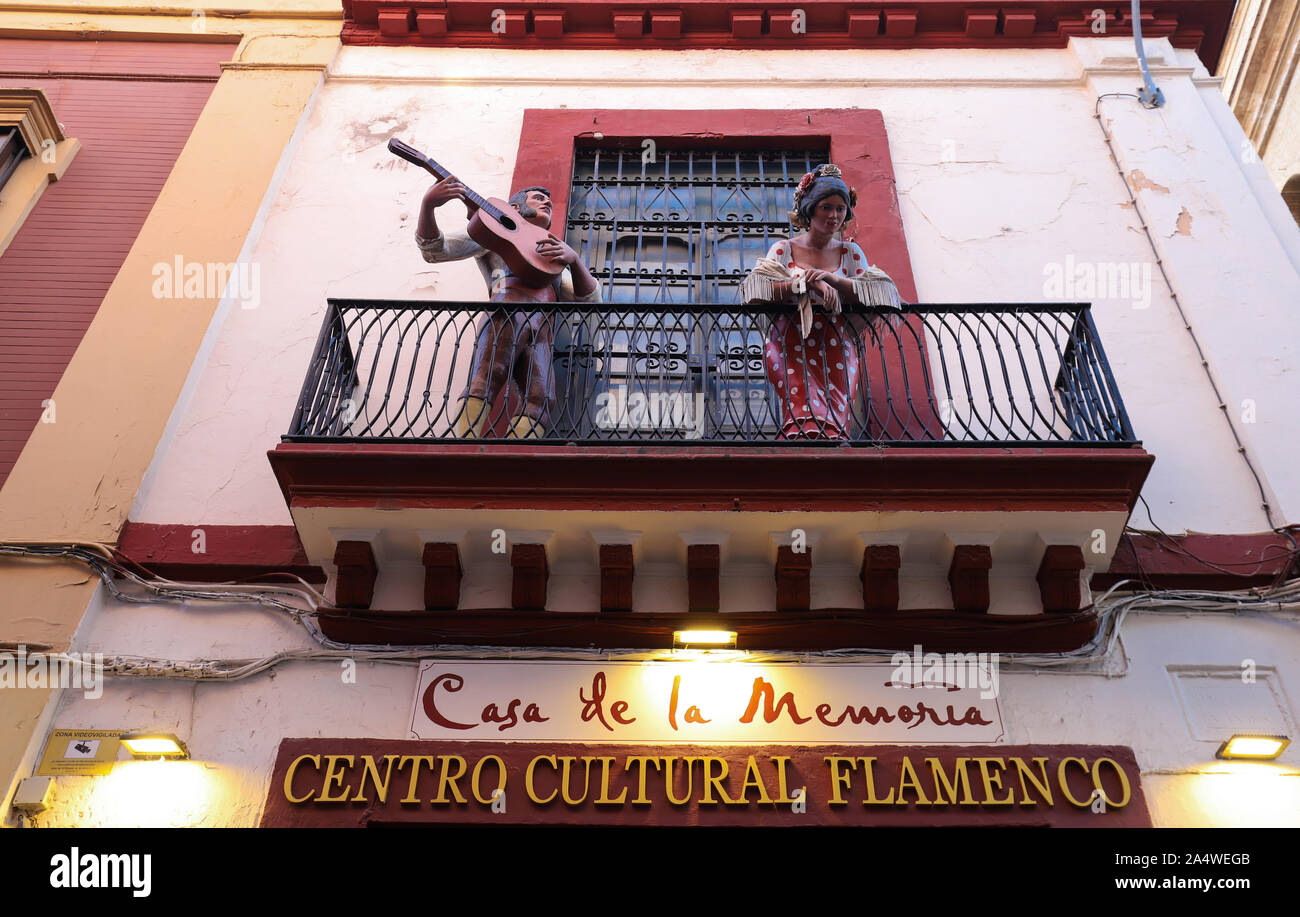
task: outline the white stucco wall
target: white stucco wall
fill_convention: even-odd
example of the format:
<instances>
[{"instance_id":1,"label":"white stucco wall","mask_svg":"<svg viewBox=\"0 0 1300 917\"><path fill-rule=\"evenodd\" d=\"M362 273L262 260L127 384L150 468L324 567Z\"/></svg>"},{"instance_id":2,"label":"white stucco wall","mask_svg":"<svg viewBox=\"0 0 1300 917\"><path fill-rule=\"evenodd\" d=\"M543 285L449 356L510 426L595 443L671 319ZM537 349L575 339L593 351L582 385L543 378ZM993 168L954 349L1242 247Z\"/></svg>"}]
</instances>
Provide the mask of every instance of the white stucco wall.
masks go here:
<instances>
[{"instance_id":1,"label":"white stucco wall","mask_svg":"<svg viewBox=\"0 0 1300 917\"><path fill-rule=\"evenodd\" d=\"M874 108L883 111L918 295L922 302L1030 302L1072 298L1045 295L1045 267L1066 262L1149 265L1161 257L1235 420L1253 406L1254 422L1237 424L1280 523L1300 517L1300 478L1291 471L1293 379L1300 334L1300 230L1280 228L1260 203L1262 163L1243 163L1215 108L1227 103L1198 87L1207 77L1192 52L1176 52L1164 40L1148 42L1153 70L1170 103L1159 111L1142 111L1132 99L1107 99L1101 108L1158 246L1153 255L1092 114L1100 92L1134 91L1136 73L1130 39L1075 39L1068 50L837 51L820 53L820 77L810 78L801 52L523 52L447 49L344 48L334 61L250 255L261 272L257 308L227 311L205 362L195 366L191 400L182 404L129 517L136 522L285 525L291 521L264 454L287 428L329 296L483 299L482 281L472 264L428 265L411 239L427 176L394 159L383 146L391 135L417 140L484 193L504 193L512 173L524 108L571 106L617 108ZM1157 269L1152 271L1148 306L1094 296L1094 316L1137 434L1158 460L1144 491L1158 524L1169 531L1252 532L1268 529L1258 493ZM458 228L453 206L439 212L447 228Z\"/></svg>"}]
</instances>

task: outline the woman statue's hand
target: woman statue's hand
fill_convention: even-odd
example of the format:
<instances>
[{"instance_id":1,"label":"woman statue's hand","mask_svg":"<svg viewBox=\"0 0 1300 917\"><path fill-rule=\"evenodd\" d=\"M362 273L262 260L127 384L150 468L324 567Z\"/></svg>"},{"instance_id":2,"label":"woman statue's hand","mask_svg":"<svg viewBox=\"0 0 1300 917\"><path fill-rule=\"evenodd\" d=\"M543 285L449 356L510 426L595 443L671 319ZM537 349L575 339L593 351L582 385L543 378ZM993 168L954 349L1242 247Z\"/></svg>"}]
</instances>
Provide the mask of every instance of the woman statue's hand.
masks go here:
<instances>
[{"instance_id":1,"label":"woman statue's hand","mask_svg":"<svg viewBox=\"0 0 1300 917\"><path fill-rule=\"evenodd\" d=\"M823 306L831 313L838 314L842 310L838 290L827 280L821 279L810 284L810 288L819 298Z\"/></svg>"}]
</instances>

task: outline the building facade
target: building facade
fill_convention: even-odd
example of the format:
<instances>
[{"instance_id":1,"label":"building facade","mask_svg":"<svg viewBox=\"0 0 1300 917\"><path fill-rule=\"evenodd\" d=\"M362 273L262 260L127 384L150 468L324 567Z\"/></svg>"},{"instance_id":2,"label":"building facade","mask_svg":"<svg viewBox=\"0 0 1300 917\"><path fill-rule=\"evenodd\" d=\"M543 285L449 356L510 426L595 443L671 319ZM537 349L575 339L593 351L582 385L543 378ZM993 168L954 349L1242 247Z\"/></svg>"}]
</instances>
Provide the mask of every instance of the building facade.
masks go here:
<instances>
[{"instance_id":1,"label":"building facade","mask_svg":"<svg viewBox=\"0 0 1300 917\"><path fill-rule=\"evenodd\" d=\"M1226 46L1217 72L1224 77L1223 89L1250 142L1242 148L1242 155L1248 158L1256 156L1262 159L1275 186L1279 188L1294 218L1300 223L1300 138L1300 89L1294 77L1300 54L1300 6L1293 2L1247 2L1236 5Z\"/></svg>"},{"instance_id":2,"label":"building facade","mask_svg":"<svg viewBox=\"0 0 1300 917\"><path fill-rule=\"evenodd\" d=\"M345 3L341 48L317 37L294 65L290 105L253 93L281 119L256 171L208 150L228 171L224 184L181 173L193 133L141 231L165 214L165 198L240 188L248 203L218 259L186 234L132 249L54 395L60 414L29 440L2 494L10 643L102 655L107 678L95 689L28 690L6 710L23 739L12 782L55 768L49 808L9 811L43 825L373 825L394 823L1295 825L1295 751L1271 761L1220 761L1215 752L1234 734L1295 736L1295 521L1300 489L1292 464L1300 234L1213 78L1231 5L1185 1L1144 16L1146 58L1165 104L1147 108L1130 24L1054 7L740 8L610 10L576 2L527 10ZM431 175L388 151L390 139L411 143L486 198L543 185L554 203L550 231L571 245L600 285L600 301L533 308L554 342L548 354L497 336L525 391L536 372L554 375L554 394L534 436L509 435L530 399L505 384L479 437L464 437L457 415L489 317L483 276L470 261L429 263L415 237ZM783 435L795 383L826 353L789 355L787 395L770 344L785 311L740 300L741 280L791 230L786 211L802 175L830 161L858 195L845 235L896 284L903 306L847 310L830 345L857 369L840 443ZM51 759L75 735L169 734L183 742L190 761L122 761L96 776ZM694 626L734 632L734 648L700 654L679 633ZM198 118L255 131L215 96L236 68L229 63ZM216 264L234 264L210 300L187 294ZM464 229L456 202L437 211L444 234ZM138 309L149 309L159 335L141 335ZM65 402L93 419L65 426Z\"/></svg>"},{"instance_id":3,"label":"building facade","mask_svg":"<svg viewBox=\"0 0 1300 917\"><path fill-rule=\"evenodd\" d=\"M239 10L196 11L192 6L129 2L79 6L74 12L59 4L8 4L0 9L5 127L19 126L23 146L0 191L0 305L5 321L2 539L6 542L117 542L132 500L221 298L222 290L195 288L183 299L150 296L155 264L173 264L178 253L203 264L233 265L238 259L286 147L338 44L339 10L306 3L290 9L266 3ZM7 646L66 651L95 587L70 568L29 565L6 558L2 640ZM37 688L3 693L5 741L0 744L0 767L8 783L40 721L49 693Z\"/></svg>"}]
</instances>

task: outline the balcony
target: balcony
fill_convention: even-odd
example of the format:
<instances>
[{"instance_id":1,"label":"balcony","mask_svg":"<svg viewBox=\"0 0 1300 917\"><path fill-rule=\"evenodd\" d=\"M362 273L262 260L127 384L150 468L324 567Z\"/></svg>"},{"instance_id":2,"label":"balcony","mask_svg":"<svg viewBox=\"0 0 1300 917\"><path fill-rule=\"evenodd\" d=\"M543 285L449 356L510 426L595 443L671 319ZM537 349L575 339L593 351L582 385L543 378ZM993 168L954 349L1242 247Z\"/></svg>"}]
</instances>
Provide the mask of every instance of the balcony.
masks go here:
<instances>
[{"instance_id":1,"label":"balcony","mask_svg":"<svg viewBox=\"0 0 1300 917\"><path fill-rule=\"evenodd\" d=\"M1070 616L1087 604L1087 577L1107 566L1151 463L1131 427L1087 305L917 305L850 310L805 353L797 331L772 353L764 351L792 313L714 304L556 304L527 316L554 341L547 364L505 332L481 336L485 355L514 370L504 394L477 410L462 402L480 329L493 315L484 303L331 300L288 433L269 456L309 557L337 573L338 605L414 610L488 613L634 611L640 623L681 610L748 613L981 613L986 619L1050 611ZM549 370L555 397L542 417L524 392ZM837 403L808 404L808 416L792 424L810 385ZM412 624L409 642L449 633ZM813 367L835 365L835 392ZM844 640L842 614L825 644Z\"/></svg>"},{"instance_id":2,"label":"balcony","mask_svg":"<svg viewBox=\"0 0 1300 917\"><path fill-rule=\"evenodd\" d=\"M934 305L854 310L844 317L861 371L851 410L853 445L1026 446L1137 446L1087 305L1070 305ZM552 327L557 401L548 425L533 442L578 445L638 444L771 445L779 440L780 417L790 409L789 393L779 397L764 373L764 348L775 314L711 305L558 305L533 313ZM331 300L286 442L419 443L468 441L455 430L457 392L464 388L474 350L476 323L486 316L483 303ZM487 419L487 437L510 438L509 423L520 403L517 390L510 401L494 404ZM524 351L503 335L489 344L512 364ZM801 445L833 434L824 422Z\"/></svg>"}]
</instances>

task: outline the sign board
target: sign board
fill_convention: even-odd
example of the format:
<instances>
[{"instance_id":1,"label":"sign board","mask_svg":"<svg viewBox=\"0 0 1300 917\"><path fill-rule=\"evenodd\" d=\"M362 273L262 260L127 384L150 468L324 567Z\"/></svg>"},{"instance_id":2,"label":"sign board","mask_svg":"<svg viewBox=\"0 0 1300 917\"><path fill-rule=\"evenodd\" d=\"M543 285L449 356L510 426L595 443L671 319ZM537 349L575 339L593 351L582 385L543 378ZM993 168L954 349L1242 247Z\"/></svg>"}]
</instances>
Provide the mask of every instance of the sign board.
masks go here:
<instances>
[{"instance_id":1,"label":"sign board","mask_svg":"<svg viewBox=\"0 0 1300 917\"><path fill-rule=\"evenodd\" d=\"M969 654L946 668L938 655L939 665L803 664L632 662L585 663L555 662L423 661L419 670L408 735L411 739L592 742L815 743L991 743L1001 741L1004 732L997 697L997 660Z\"/></svg>"},{"instance_id":2,"label":"sign board","mask_svg":"<svg viewBox=\"0 0 1300 917\"><path fill-rule=\"evenodd\" d=\"M43 755L36 772L36 776L93 775L101 776L109 774L117 758L120 742L120 733L115 731L62 729L52 731L47 741Z\"/></svg>"},{"instance_id":3,"label":"sign board","mask_svg":"<svg viewBox=\"0 0 1300 917\"><path fill-rule=\"evenodd\" d=\"M522 824L783 826L939 826L972 825L1112 827L1150 827L1134 752L1123 746L1042 745L1028 746L882 746L582 745L562 743L452 742L322 738L282 740L272 776L262 826L293 827L435 824L517 825Z\"/></svg>"}]
</instances>

